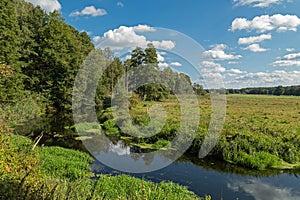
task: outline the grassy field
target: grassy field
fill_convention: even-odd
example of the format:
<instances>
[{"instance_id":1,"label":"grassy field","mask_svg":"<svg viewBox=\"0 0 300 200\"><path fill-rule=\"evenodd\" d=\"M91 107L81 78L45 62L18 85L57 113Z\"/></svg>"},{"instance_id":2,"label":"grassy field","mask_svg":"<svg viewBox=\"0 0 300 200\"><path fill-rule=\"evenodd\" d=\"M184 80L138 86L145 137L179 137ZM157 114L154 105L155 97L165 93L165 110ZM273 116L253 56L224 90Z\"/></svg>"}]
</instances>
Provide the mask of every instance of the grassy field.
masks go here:
<instances>
[{"instance_id":1,"label":"grassy field","mask_svg":"<svg viewBox=\"0 0 300 200\"><path fill-rule=\"evenodd\" d=\"M288 96L245 95L227 95L227 104L226 119L219 142L209 156L245 167L254 169L277 168L284 169L299 168L300 154L300 126L299 122L300 112L300 97ZM167 115L166 124L158 134L152 137L144 139L137 139L129 136L124 133L115 131L117 126L112 123L107 129L108 135L112 127L114 131L113 134L117 136L124 136L131 142L142 147L157 149L163 146L153 145L158 143L169 144L165 141L171 141L175 136L179 126L181 118L180 111L180 106L175 97L162 102L142 102L131 108L130 113L134 122L142 126L149 124L150 118L147 112L153 104L157 103L165 107ZM211 115L211 102L209 96L201 96L199 99L201 118L195 139L188 153L193 154L197 154L207 133Z\"/></svg>"}]
</instances>

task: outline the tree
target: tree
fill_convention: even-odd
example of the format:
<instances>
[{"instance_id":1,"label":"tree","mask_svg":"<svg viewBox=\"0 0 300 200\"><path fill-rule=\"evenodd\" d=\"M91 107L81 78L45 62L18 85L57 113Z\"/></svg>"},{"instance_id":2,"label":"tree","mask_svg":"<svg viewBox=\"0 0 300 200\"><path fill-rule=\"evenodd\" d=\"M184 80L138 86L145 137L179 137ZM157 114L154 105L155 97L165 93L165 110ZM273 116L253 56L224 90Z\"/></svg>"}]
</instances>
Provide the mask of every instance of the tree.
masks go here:
<instances>
[{"instance_id":1,"label":"tree","mask_svg":"<svg viewBox=\"0 0 300 200\"><path fill-rule=\"evenodd\" d=\"M273 94L279 96L283 94L284 93L284 89L283 86L279 86L275 88L274 89Z\"/></svg>"},{"instance_id":2,"label":"tree","mask_svg":"<svg viewBox=\"0 0 300 200\"><path fill-rule=\"evenodd\" d=\"M24 77L21 72L21 63L19 62L20 56L20 31L18 23L17 12L17 8L15 5L15 1L7 0L1 0L0 3L0 57L0 62L2 74L0 86L0 97L2 101L12 101L22 97L23 83L23 79ZM9 76L6 72L10 70Z\"/></svg>"},{"instance_id":3,"label":"tree","mask_svg":"<svg viewBox=\"0 0 300 200\"><path fill-rule=\"evenodd\" d=\"M88 36L84 33L80 33L72 27L66 24L58 12L56 11L45 16L42 24L36 24L37 33L35 39L39 47L35 49L35 55L36 59L31 61L30 67L26 67L24 71L31 83L27 85L29 89L41 93L49 99L52 103L52 105L58 113L71 113L72 91L75 78L80 66L89 52L94 48ZM41 15L37 10L36 14Z\"/></svg>"},{"instance_id":4,"label":"tree","mask_svg":"<svg viewBox=\"0 0 300 200\"><path fill-rule=\"evenodd\" d=\"M143 64L145 60L145 54L143 50L141 49L143 48L137 47L132 51L131 58L131 68L135 68Z\"/></svg>"},{"instance_id":5,"label":"tree","mask_svg":"<svg viewBox=\"0 0 300 200\"><path fill-rule=\"evenodd\" d=\"M157 67L158 69L158 63L159 63L158 61L157 52L153 44L151 43L150 42L147 46L147 48L145 50L145 54L144 63L147 64L151 64Z\"/></svg>"}]
</instances>

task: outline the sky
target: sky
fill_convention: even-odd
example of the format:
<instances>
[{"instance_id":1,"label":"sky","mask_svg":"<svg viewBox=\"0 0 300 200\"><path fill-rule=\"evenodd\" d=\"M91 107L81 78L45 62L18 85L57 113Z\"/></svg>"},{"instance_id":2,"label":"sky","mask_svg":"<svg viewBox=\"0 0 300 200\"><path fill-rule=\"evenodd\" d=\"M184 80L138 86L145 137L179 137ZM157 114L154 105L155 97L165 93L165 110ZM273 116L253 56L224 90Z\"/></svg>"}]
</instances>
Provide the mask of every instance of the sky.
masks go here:
<instances>
[{"instance_id":1,"label":"sky","mask_svg":"<svg viewBox=\"0 0 300 200\"><path fill-rule=\"evenodd\" d=\"M78 30L87 32L96 46L101 47L105 45L116 51L116 55L131 50L137 46L144 47L151 41L158 50L158 56L161 68L170 67L179 72L184 72L190 75L194 82L206 81L217 86L223 85L227 88L234 88L287 85L300 85L300 0L188 0L184 1L176 0L80 0L73 1L67 0L27 0L35 5L39 5L48 12L58 10L69 24Z\"/></svg>"}]
</instances>

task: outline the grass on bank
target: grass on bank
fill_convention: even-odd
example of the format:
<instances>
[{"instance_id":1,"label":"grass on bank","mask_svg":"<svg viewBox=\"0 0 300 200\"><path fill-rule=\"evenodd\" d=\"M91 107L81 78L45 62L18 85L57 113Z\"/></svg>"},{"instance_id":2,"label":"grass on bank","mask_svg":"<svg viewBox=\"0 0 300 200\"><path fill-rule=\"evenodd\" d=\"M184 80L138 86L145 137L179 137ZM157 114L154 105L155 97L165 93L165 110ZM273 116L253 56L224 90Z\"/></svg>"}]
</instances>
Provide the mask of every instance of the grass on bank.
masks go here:
<instances>
[{"instance_id":1,"label":"grass on bank","mask_svg":"<svg viewBox=\"0 0 300 200\"><path fill-rule=\"evenodd\" d=\"M227 103L226 120L218 143L209 156L248 168L261 170L266 168L287 169L300 169L300 127L299 123L300 111L300 98L292 96L243 95L227 95ZM180 123L180 105L174 96L163 102L141 102L130 109L131 116L134 122L142 126L149 124L150 119L147 112L152 105L159 104L163 106L167 113L167 118L165 126L155 136L145 139L133 138L120 130L115 134L115 126L111 119L109 123L114 130L113 136L119 136L120 139L125 138L127 142L148 149L155 149L155 143L166 144L176 136ZM211 104L209 96L199 96L200 115L200 123L193 143L187 153L197 155L207 133L210 121L211 109ZM161 145L157 148L161 148L164 145Z\"/></svg>"},{"instance_id":2,"label":"grass on bank","mask_svg":"<svg viewBox=\"0 0 300 200\"><path fill-rule=\"evenodd\" d=\"M0 199L52 199L83 199L142 199L200 199L196 195L185 187L169 182L163 182L158 184L124 175L118 176L101 175L95 180L90 179L89 167L93 159L88 155L78 151L66 149L58 147L39 147L32 151L32 141L24 137L0 132ZM211 197L204 197L208 200Z\"/></svg>"}]
</instances>

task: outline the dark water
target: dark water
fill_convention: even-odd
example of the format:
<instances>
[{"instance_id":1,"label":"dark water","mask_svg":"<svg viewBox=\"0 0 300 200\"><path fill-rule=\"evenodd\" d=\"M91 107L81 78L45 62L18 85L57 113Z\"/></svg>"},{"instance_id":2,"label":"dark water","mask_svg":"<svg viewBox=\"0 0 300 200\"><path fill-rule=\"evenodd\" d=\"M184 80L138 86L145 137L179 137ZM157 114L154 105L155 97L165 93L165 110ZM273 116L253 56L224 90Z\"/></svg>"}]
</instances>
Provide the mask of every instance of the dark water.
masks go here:
<instances>
[{"instance_id":1,"label":"dark water","mask_svg":"<svg viewBox=\"0 0 300 200\"><path fill-rule=\"evenodd\" d=\"M171 181L187 187L198 195L203 196L207 194L212 196L213 199L226 199L255 200L300 200L300 179L295 172L291 171L267 170L269 171L253 171L209 159L201 160L195 157L190 157L184 156L165 168L153 172L136 174L134 173L124 173L111 168L97 161L92 164L92 171L96 174L110 174L114 175L123 174L128 174L133 176L150 180L154 182ZM31 135L37 135L42 132L47 133L41 143L48 145L57 145L69 148L87 150L81 141L75 140L73 131L64 129L64 125L58 125L60 120L54 119L42 119L29 123L21 128L17 131L31 133ZM140 156L136 156L141 150L126 145L121 141L115 141L105 145L99 143L95 151L91 152L96 159L106 157L118 162L119 159L126 158L130 160L131 164L135 164L139 163L143 166L149 165L154 161L167 159L158 154L151 158ZM92 138L91 140L96 144L99 140ZM65 137L59 137L60 133L64 133Z\"/></svg>"},{"instance_id":2,"label":"dark water","mask_svg":"<svg viewBox=\"0 0 300 200\"><path fill-rule=\"evenodd\" d=\"M193 157L193 158L185 156L168 166L160 170L142 174L128 173L124 173L113 169L104 165L97 161L92 165L92 169L95 174L110 174L114 175L121 174L127 174L155 182L170 181L186 186L198 195L203 196L207 194L211 195L215 199L219 199L264 200L300 200L300 180L297 175L292 173L291 171L282 171L276 170L259 172L261 171L244 170L245 169L207 159L203 160ZM106 150L97 152L96 158L100 156L119 157L127 156L128 158L133 156L129 154L135 154L136 152L131 148L125 145L120 145L121 141L110 145L110 151ZM137 159L132 158L130 162L140 162L143 158ZM155 155L158 157L161 155Z\"/></svg>"}]
</instances>

